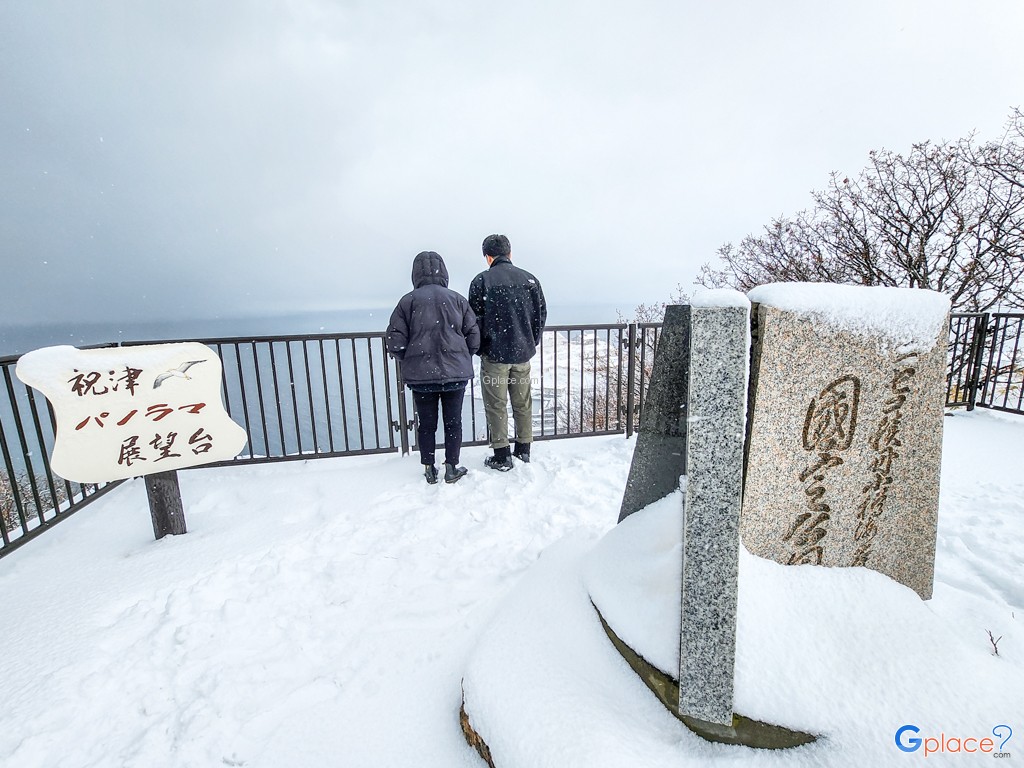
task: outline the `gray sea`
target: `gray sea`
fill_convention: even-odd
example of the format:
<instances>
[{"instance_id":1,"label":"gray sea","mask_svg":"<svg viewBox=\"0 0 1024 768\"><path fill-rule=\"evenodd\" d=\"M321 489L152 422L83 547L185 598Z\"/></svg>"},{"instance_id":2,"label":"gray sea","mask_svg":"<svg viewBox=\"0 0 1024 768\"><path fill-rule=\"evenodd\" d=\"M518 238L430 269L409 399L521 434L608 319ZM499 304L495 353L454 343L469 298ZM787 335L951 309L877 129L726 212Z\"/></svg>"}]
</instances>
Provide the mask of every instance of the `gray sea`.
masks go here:
<instances>
[{"instance_id":1,"label":"gray sea","mask_svg":"<svg viewBox=\"0 0 1024 768\"><path fill-rule=\"evenodd\" d=\"M193 318L174 322L130 322L106 321L0 327L0 358L24 353L37 348L56 345L86 346L125 341L168 341L253 336L266 336L383 331L386 327L393 307L375 309L344 309L325 312L301 312L265 316ZM606 305L549 306L548 325L616 323L618 309L626 313L633 307Z\"/></svg>"}]
</instances>

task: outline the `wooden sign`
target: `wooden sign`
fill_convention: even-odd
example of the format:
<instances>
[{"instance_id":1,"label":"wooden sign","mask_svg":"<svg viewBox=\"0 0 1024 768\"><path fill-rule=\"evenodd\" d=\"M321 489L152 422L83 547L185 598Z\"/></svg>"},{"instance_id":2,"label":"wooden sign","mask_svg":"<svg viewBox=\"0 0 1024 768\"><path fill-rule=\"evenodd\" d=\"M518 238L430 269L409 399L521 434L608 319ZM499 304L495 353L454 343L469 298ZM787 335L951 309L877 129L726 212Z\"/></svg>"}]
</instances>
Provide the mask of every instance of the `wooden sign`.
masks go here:
<instances>
[{"instance_id":1,"label":"wooden sign","mask_svg":"<svg viewBox=\"0 0 1024 768\"><path fill-rule=\"evenodd\" d=\"M166 344L87 350L62 345L31 351L20 358L15 371L20 380L42 392L52 404L56 421L56 438L50 464L57 476L80 483L97 483L171 471L233 458L246 443L246 431L230 419L221 401L221 361L213 350L199 343Z\"/></svg>"}]
</instances>

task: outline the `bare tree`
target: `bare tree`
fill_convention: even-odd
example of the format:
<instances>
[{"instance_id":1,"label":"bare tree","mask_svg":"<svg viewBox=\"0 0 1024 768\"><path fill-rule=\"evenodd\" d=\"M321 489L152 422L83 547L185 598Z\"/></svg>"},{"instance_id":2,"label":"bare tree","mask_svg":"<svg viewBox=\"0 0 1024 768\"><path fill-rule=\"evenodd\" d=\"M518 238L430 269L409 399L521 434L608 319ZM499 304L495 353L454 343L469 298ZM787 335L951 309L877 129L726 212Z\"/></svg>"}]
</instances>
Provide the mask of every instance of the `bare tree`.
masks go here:
<instances>
[{"instance_id":1,"label":"bare tree","mask_svg":"<svg viewBox=\"0 0 1024 768\"><path fill-rule=\"evenodd\" d=\"M1024 307L1024 128L1024 118L1017 112L1001 141L976 146L972 136L954 143L919 143L905 156L886 150L870 152L868 165L855 177L832 173L827 189L812 193L814 207L793 217L774 220L758 236L748 235L736 246L728 242L719 249L720 268L705 263L697 282L708 287L734 287L744 291L767 282L807 281L926 288L947 293L958 311L983 311Z\"/></svg>"},{"instance_id":2,"label":"bare tree","mask_svg":"<svg viewBox=\"0 0 1024 768\"><path fill-rule=\"evenodd\" d=\"M1004 135L1000 141L986 143L979 147L967 146L972 162L998 175L1009 184L1019 187L1024 185L1024 115L1019 108L1015 108L1008 119Z\"/></svg>"},{"instance_id":3,"label":"bare tree","mask_svg":"<svg viewBox=\"0 0 1024 768\"><path fill-rule=\"evenodd\" d=\"M642 323L658 323L663 322L666 305L685 304L689 301L689 297L681 284L677 284L676 288L670 295L667 301L640 304L635 307L630 315L626 315L620 310L616 310L618 324Z\"/></svg>"}]
</instances>

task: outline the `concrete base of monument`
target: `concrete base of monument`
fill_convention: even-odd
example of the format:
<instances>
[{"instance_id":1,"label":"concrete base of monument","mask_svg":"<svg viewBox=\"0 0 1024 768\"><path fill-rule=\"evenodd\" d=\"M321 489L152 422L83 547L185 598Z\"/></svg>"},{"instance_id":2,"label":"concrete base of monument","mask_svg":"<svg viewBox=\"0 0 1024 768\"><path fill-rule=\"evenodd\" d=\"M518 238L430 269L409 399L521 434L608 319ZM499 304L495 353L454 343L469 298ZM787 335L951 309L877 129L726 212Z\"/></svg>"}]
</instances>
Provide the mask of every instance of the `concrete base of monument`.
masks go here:
<instances>
[{"instance_id":1,"label":"concrete base of monument","mask_svg":"<svg viewBox=\"0 0 1024 768\"><path fill-rule=\"evenodd\" d=\"M726 744L733 744L765 749L784 749L800 746L817 740L813 735L758 721L734 713L731 726L715 723L679 714L677 707L679 699L679 682L652 665L620 639L606 621L598 609L594 607L603 628L612 644L627 663L671 714L676 717L694 733L709 741Z\"/></svg>"}]
</instances>

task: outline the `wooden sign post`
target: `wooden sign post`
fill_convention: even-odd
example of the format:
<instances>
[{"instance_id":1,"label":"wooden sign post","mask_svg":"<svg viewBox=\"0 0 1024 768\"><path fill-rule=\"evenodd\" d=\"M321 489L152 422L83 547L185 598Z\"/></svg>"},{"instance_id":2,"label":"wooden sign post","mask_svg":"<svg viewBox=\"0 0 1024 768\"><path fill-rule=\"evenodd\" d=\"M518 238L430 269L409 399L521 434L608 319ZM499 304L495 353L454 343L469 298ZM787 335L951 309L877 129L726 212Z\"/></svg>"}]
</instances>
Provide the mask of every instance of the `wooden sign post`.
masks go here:
<instances>
[{"instance_id":1,"label":"wooden sign post","mask_svg":"<svg viewBox=\"0 0 1024 768\"><path fill-rule=\"evenodd\" d=\"M176 470L146 475L145 481L155 538L159 539L169 534L175 535L187 533L187 529Z\"/></svg>"},{"instance_id":2,"label":"wooden sign post","mask_svg":"<svg viewBox=\"0 0 1024 768\"><path fill-rule=\"evenodd\" d=\"M37 349L19 358L16 373L23 382L41 391L52 404L56 422L55 444L50 459L51 470L64 479L89 484L145 476L155 537L187 532L176 470L234 458L248 439L245 430L229 418L221 399L222 366L214 350L194 342L87 350L66 346Z\"/></svg>"}]
</instances>

